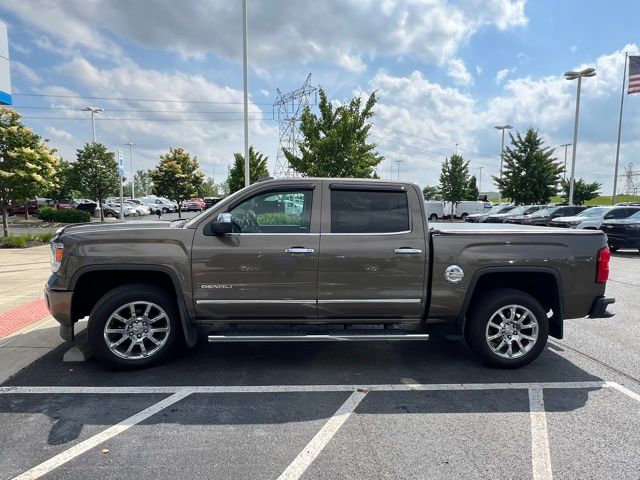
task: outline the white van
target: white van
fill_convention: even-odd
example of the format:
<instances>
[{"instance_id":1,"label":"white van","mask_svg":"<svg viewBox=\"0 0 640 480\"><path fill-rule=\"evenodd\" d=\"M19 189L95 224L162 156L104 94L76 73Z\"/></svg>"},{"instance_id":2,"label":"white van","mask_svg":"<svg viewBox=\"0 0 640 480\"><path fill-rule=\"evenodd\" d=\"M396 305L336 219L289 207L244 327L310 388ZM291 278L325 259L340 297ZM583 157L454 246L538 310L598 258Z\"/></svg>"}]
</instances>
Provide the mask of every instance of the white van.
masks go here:
<instances>
[{"instance_id":1,"label":"white van","mask_svg":"<svg viewBox=\"0 0 640 480\"><path fill-rule=\"evenodd\" d=\"M458 218L465 219L469 215L479 213L483 213L485 210L485 202L479 201L462 201L457 203L453 209L453 214L454 218ZM449 218L452 212L452 202L445 202L444 207L444 215Z\"/></svg>"},{"instance_id":2,"label":"white van","mask_svg":"<svg viewBox=\"0 0 640 480\"><path fill-rule=\"evenodd\" d=\"M434 221L443 218L444 214L444 209L442 201L424 201L426 216L430 221Z\"/></svg>"}]
</instances>

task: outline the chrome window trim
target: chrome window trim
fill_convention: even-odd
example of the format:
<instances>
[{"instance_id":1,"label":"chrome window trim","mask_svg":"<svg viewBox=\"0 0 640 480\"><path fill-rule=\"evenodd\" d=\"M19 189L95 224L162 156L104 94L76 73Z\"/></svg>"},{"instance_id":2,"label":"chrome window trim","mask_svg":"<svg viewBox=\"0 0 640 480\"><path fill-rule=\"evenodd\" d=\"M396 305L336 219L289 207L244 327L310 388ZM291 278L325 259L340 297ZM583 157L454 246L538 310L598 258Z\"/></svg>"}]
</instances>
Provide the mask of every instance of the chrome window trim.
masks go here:
<instances>
[{"instance_id":1,"label":"chrome window trim","mask_svg":"<svg viewBox=\"0 0 640 480\"><path fill-rule=\"evenodd\" d=\"M319 236L321 233L289 233L275 232L271 233L263 232L247 232L243 233L229 233L225 235L230 236Z\"/></svg>"},{"instance_id":2,"label":"chrome window trim","mask_svg":"<svg viewBox=\"0 0 640 480\"><path fill-rule=\"evenodd\" d=\"M202 305L213 304L317 304L328 304L337 303L341 304L348 303L391 303L414 304L422 303L422 299L333 299L311 300L272 300L268 299L260 300L218 300L201 299L196 300L196 304Z\"/></svg>"},{"instance_id":3,"label":"chrome window trim","mask_svg":"<svg viewBox=\"0 0 640 480\"><path fill-rule=\"evenodd\" d=\"M341 236L387 236L408 234L412 233L412 230L403 230L405 231L389 232L373 232L351 233L345 233L331 232L321 233L322 235Z\"/></svg>"}]
</instances>

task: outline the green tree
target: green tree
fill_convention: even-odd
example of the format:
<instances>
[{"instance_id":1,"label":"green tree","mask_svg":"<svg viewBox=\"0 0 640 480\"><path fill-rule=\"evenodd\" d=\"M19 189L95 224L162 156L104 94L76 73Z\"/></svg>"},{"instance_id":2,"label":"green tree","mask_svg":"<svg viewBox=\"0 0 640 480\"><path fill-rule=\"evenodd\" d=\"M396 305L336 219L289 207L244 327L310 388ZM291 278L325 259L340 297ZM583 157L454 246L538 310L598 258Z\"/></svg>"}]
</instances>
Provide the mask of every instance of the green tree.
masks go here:
<instances>
[{"instance_id":1,"label":"green tree","mask_svg":"<svg viewBox=\"0 0 640 480\"><path fill-rule=\"evenodd\" d=\"M439 190L438 187L426 185L423 189L423 196L425 200L429 200L435 197L439 194Z\"/></svg>"},{"instance_id":2,"label":"green tree","mask_svg":"<svg viewBox=\"0 0 640 480\"><path fill-rule=\"evenodd\" d=\"M468 168L469 162L464 160L462 156L458 154L454 154L449 158L444 160L440 177L440 184L439 189L443 200L451 203L451 212L452 218L455 205L466 198L468 194L469 184L469 175Z\"/></svg>"},{"instance_id":3,"label":"green tree","mask_svg":"<svg viewBox=\"0 0 640 480\"><path fill-rule=\"evenodd\" d=\"M138 197L142 197L148 195L152 188L152 183L151 178L147 170L136 170L134 177L134 182L135 192Z\"/></svg>"},{"instance_id":4,"label":"green tree","mask_svg":"<svg viewBox=\"0 0 640 480\"><path fill-rule=\"evenodd\" d=\"M560 176L563 171L563 167L553 156L553 150L544 146L543 140L534 128L529 128L523 137L518 131L515 135L510 134L511 145L505 148L503 160L504 164L502 179L494 176L493 178L503 198L510 198L515 204L541 204L548 203L551 197L557 193Z\"/></svg>"},{"instance_id":5,"label":"green tree","mask_svg":"<svg viewBox=\"0 0 640 480\"><path fill-rule=\"evenodd\" d=\"M0 207L2 214L3 232L6 237L9 233L7 218L7 209L10 202L23 201L27 202L40 194L54 188L57 182L57 172L59 165L59 159L40 137L21 123L19 114L10 108L0 107ZM28 218L28 207L26 213Z\"/></svg>"},{"instance_id":6,"label":"green tree","mask_svg":"<svg viewBox=\"0 0 640 480\"><path fill-rule=\"evenodd\" d=\"M374 169L384 158L376 152L376 143L366 143L371 125L369 121L374 115L373 109L376 103L375 92L370 95L363 108L361 97L354 98L347 104L335 108L327 98L326 93L320 88L319 117L312 113L309 107L305 108L301 118L300 130L304 138L299 144L300 156L286 149L282 150L293 169L305 176L338 177L354 177L373 178L375 174Z\"/></svg>"},{"instance_id":7,"label":"green tree","mask_svg":"<svg viewBox=\"0 0 640 480\"><path fill-rule=\"evenodd\" d=\"M120 178L118 174L118 165L113 152L109 152L103 144L92 142L87 142L83 148L77 150L77 161L72 165L78 188L83 195L96 200L100 208L101 220L105 220L102 207L103 200L110 195L115 194L119 189Z\"/></svg>"},{"instance_id":8,"label":"green tree","mask_svg":"<svg viewBox=\"0 0 640 480\"><path fill-rule=\"evenodd\" d=\"M215 183L213 178L209 177L203 183L197 193L197 196L201 198L208 197L214 197L219 196L219 185Z\"/></svg>"},{"instance_id":9,"label":"green tree","mask_svg":"<svg viewBox=\"0 0 640 480\"><path fill-rule=\"evenodd\" d=\"M239 153L234 153L234 164L229 173L228 183L229 187L229 192L233 193L245 187L245 179L244 156ZM269 175L267 163L269 159L261 153L254 150L252 146L249 149L250 182L253 183L259 180L261 177Z\"/></svg>"},{"instance_id":10,"label":"green tree","mask_svg":"<svg viewBox=\"0 0 640 480\"><path fill-rule=\"evenodd\" d=\"M477 180L475 176L471 176L468 183L467 187L467 191L465 196L465 200L470 200L477 201L480 193L477 183Z\"/></svg>"},{"instance_id":11,"label":"green tree","mask_svg":"<svg viewBox=\"0 0 640 480\"><path fill-rule=\"evenodd\" d=\"M181 148L170 148L169 154L160 155L160 162L156 167L148 172L153 183L153 188L154 194L164 196L178 203L178 216L181 217L181 201L194 197L203 183L204 179L204 175L199 169L199 163L195 155L192 159L189 152Z\"/></svg>"},{"instance_id":12,"label":"green tree","mask_svg":"<svg viewBox=\"0 0 640 480\"><path fill-rule=\"evenodd\" d=\"M597 182L587 183L581 178L579 179L574 179L573 203L576 205L582 205L587 201L597 197L600 193L599 191L603 185ZM569 198L569 187L570 183L569 179L561 180L561 189L562 191L561 198L568 202Z\"/></svg>"},{"instance_id":13,"label":"green tree","mask_svg":"<svg viewBox=\"0 0 640 480\"><path fill-rule=\"evenodd\" d=\"M70 199L77 197L79 192L78 191L77 179L73 168L73 164L61 159L58 167L56 184L51 188L44 192L44 196L55 200Z\"/></svg>"}]
</instances>

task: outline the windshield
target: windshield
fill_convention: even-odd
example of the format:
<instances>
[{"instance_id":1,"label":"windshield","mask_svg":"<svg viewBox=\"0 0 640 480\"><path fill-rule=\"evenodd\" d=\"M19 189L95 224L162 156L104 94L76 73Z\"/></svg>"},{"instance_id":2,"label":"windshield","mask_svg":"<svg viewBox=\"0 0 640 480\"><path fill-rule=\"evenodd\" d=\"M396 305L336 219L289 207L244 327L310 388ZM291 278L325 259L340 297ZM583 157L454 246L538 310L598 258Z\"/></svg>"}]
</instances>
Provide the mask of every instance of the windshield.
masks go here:
<instances>
[{"instance_id":1,"label":"windshield","mask_svg":"<svg viewBox=\"0 0 640 480\"><path fill-rule=\"evenodd\" d=\"M531 217L540 217L549 215L552 212L558 208L556 207L548 207L540 210L531 214Z\"/></svg>"},{"instance_id":2,"label":"windshield","mask_svg":"<svg viewBox=\"0 0 640 480\"><path fill-rule=\"evenodd\" d=\"M595 218L600 217L606 214L610 209L611 208L601 207L599 208L592 208L585 210L581 212L577 215L576 216L582 217Z\"/></svg>"},{"instance_id":3,"label":"windshield","mask_svg":"<svg viewBox=\"0 0 640 480\"><path fill-rule=\"evenodd\" d=\"M507 211L509 214L518 215L522 214L530 207L524 206L520 206L518 207L514 207L511 209ZM502 212L502 213L506 213L507 212Z\"/></svg>"},{"instance_id":4,"label":"windshield","mask_svg":"<svg viewBox=\"0 0 640 480\"><path fill-rule=\"evenodd\" d=\"M626 218L631 219L637 220L635 219L640 219L640 210L632 215Z\"/></svg>"},{"instance_id":5,"label":"windshield","mask_svg":"<svg viewBox=\"0 0 640 480\"><path fill-rule=\"evenodd\" d=\"M501 213L504 213L508 211L514 207L496 206L488 210L482 214L485 215L489 215Z\"/></svg>"}]
</instances>

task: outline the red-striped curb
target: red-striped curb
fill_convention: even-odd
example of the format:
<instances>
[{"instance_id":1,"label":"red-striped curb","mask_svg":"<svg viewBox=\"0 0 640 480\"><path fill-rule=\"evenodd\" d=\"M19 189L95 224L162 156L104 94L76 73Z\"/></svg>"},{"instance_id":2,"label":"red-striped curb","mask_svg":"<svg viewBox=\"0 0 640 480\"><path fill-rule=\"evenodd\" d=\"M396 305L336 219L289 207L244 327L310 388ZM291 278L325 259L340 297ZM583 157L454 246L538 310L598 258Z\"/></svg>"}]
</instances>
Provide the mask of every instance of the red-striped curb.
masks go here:
<instances>
[{"instance_id":1,"label":"red-striped curb","mask_svg":"<svg viewBox=\"0 0 640 480\"><path fill-rule=\"evenodd\" d=\"M0 314L0 339L8 336L35 322L44 318L50 315L45 302L42 298Z\"/></svg>"}]
</instances>

